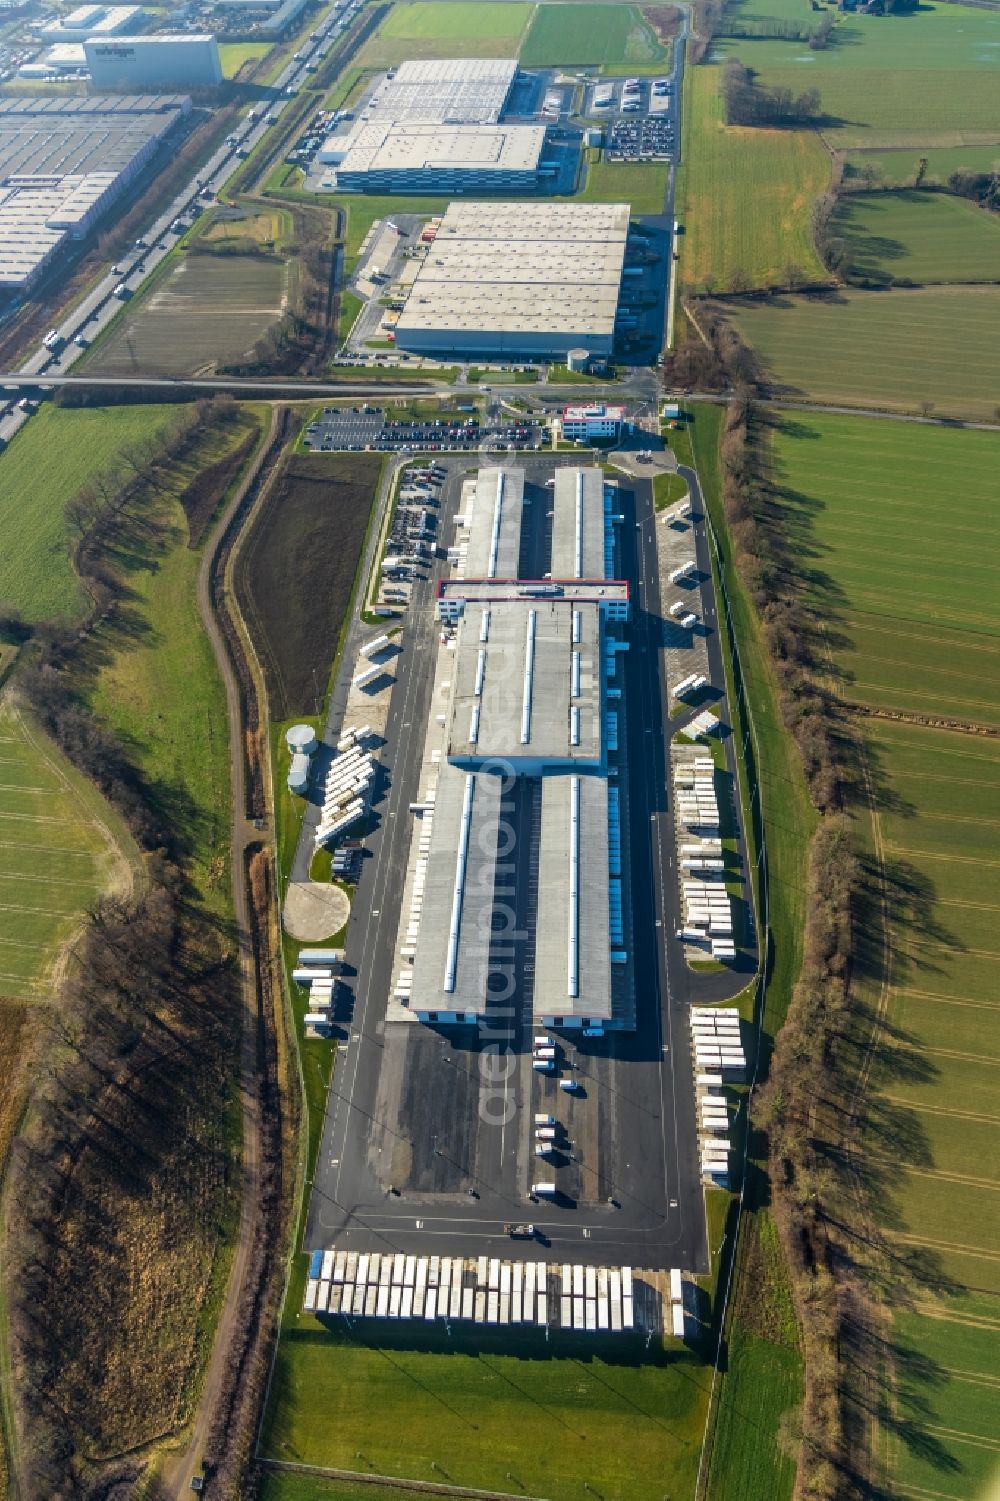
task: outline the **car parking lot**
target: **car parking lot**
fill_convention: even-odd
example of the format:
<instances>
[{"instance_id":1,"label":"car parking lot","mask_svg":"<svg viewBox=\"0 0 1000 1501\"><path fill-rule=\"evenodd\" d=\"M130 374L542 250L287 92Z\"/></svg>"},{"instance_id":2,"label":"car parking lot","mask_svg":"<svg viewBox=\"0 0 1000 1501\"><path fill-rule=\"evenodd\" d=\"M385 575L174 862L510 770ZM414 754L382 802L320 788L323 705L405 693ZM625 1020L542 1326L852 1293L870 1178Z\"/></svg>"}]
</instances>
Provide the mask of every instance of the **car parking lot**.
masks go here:
<instances>
[{"instance_id":1,"label":"car parking lot","mask_svg":"<svg viewBox=\"0 0 1000 1501\"><path fill-rule=\"evenodd\" d=\"M608 161L645 161L666 160L673 156L675 149L675 134L672 120L666 115L651 115L633 119L619 118L614 121L609 134L606 154Z\"/></svg>"},{"instance_id":2,"label":"car parking lot","mask_svg":"<svg viewBox=\"0 0 1000 1501\"><path fill-rule=\"evenodd\" d=\"M536 422L492 422L483 426L476 417L414 420L396 418L375 407L350 409L327 408L307 426L303 439L304 445L312 451L405 451L413 449L455 452L504 447L527 450L540 448L544 429Z\"/></svg>"}]
</instances>

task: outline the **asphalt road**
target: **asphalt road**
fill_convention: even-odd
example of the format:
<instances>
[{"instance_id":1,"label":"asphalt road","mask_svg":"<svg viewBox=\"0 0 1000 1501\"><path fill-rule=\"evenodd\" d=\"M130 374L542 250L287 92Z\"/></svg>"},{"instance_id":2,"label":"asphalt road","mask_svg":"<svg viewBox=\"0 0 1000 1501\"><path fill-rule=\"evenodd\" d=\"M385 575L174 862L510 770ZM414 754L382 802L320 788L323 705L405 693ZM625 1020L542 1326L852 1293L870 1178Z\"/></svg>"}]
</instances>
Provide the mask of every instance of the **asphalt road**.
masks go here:
<instances>
[{"instance_id":1,"label":"asphalt road","mask_svg":"<svg viewBox=\"0 0 1000 1501\"><path fill-rule=\"evenodd\" d=\"M668 720L651 484L622 480L621 566L634 583L635 614L627 657L628 824L634 876L631 893L637 1030L563 1043L559 1075L577 1079L580 1091L572 1097L531 1069L531 1017L526 999L515 1021L501 1079L477 1029L385 1022L411 827L407 806L416 794L438 633L431 606L440 564L414 588L382 754L386 772L346 942L347 980L337 1060L316 1168L306 1244L465 1255L510 1247L503 1223L531 1218L541 1232L532 1253L542 1259L705 1269L707 1252L698 1165L688 1015L691 1001L727 998L744 985L749 973L689 971L672 933L680 921L666 739L692 717ZM565 1128L563 1149L542 1169L535 1167L532 1115L554 1113ZM523 560L526 564L548 546L542 500L524 534ZM454 513L464 461L450 461L441 510L444 536ZM534 873L525 839L515 885L529 907ZM526 1194L532 1179L554 1180L561 1190L555 1202L532 1203ZM530 482L542 483L554 464L552 456L526 461ZM528 944L520 955L517 981L522 997L531 985ZM722 681L721 648L709 637L713 680ZM699 562L708 563L703 525L696 524ZM528 804L518 814L522 828L533 816ZM535 794L527 783L516 795L529 800ZM705 617L715 618L709 593ZM326 737L336 736L336 714Z\"/></svg>"}]
</instances>

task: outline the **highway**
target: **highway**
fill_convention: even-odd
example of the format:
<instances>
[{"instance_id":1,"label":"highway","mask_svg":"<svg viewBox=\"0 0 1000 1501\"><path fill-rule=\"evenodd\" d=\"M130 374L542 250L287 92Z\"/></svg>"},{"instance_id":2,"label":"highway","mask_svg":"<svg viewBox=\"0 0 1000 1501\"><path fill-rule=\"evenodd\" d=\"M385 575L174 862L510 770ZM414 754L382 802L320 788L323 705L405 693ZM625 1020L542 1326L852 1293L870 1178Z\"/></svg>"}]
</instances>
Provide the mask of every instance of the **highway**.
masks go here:
<instances>
[{"instance_id":1,"label":"highway","mask_svg":"<svg viewBox=\"0 0 1000 1501\"><path fill-rule=\"evenodd\" d=\"M65 384L75 362L169 254L197 216L212 202L242 161L257 147L311 76L334 36L343 31L360 7L360 0L338 0L274 81L275 99L249 109L226 139L198 169L185 186L139 236L133 249L108 270L85 296L52 330L60 342L56 349L40 348L15 371L0 377L0 385L12 388L51 387ZM28 410L0 407L0 448L31 418ZM116 386L161 384L155 381L115 379ZM93 380L92 385L108 385L108 381Z\"/></svg>"}]
</instances>

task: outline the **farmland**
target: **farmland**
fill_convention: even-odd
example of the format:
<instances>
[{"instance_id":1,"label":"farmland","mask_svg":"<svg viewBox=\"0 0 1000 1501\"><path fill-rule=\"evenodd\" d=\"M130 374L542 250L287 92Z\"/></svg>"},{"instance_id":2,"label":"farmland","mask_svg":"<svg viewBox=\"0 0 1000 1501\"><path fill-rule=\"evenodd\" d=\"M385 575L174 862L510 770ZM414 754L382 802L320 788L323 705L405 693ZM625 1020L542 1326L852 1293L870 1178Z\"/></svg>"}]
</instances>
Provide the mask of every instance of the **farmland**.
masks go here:
<instances>
[{"instance_id":1,"label":"farmland","mask_svg":"<svg viewBox=\"0 0 1000 1501\"><path fill-rule=\"evenodd\" d=\"M521 50L521 61L527 67L593 66L618 68L626 64L635 72L661 71L669 62L669 49L661 46L649 24L634 6L583 3L538 6Z\"/></svg>"},{"instance_id":2,"label":"farmland","mask_svg":"<svg viewBox=\"0 0 1000 1501\"><path fill-rule=\"evenodd\" d=\"M888 284L891 280L921 283L1000 281L1000 219L965 199L941 193L907 191L895 193L872 193L841 198L833 221L832 232L845 238L850 251L850 274L872 283Z\"/></svg>"},{"instance_id":3,"label":"farmland","mask_svg":"<svg viewBox=\"0 0 1000 1501\"><path fill-rule=\"evenodd\" d=\"M776 393L841 404L917 412L925 401L937 414L992 419L1000 386L1000 288L969 286L890 291L845 291L829 297L791 297L728 308L745 341L756 351L771 389Z\"/></svg>"},{"instance_id":4,"label":"farmland","mask_svg":"<svg viewBox=\"0 0 1000 1501\"><path fill-rule=\"evenodd\" d=\"M14 709L0 710L0 910L3 914L3 937L0 941L0 993L25 1000L49 999L49 982L55 963L97 896L112 886L127 889L131 880L101 800L75 772L42 733Z\"/></svg>"},{"instance_id":5,"label":"farmland","mask_svg":"<svg viewBox=\"0 0 1000 1501\"><path fill-rule=\"evenodd\" d=\"M15 438L2 458L2 482L0 486L0 596L3 606L20 610L28 621L75 618L83 609L83 598L70 561L64 518L65 505L94 476L106 468L123 448L150 438L176 411L176 407L156 405L68 410L46 405Z\"/></svg>"},{"instance_id":6,"label":"farmland","mask_svg":"<svg viewBox=\"0 0 1000 1501\"><path fill-rule=\"evenodd\" d=\"M358 65L373 68L391 66L410 59L449 57L517 57L519 43L534 9L533 4L496 2L471 3L467 0L413 0L413 3L397 4L359 55Z\"/></svg>"},{"instance_id":7,"label":"farmland","mask_svg":"<svg viewBox=\"0 0 1000 1501\"><path fill-rule=\"evenodd\" d=\"M827 187L830 169L827 155L814 133L727 127L723 122L718 89L720 70L713 65L688 69L685 81L684 138L679 215L685 226L679 270L684 290L727 290L735 281L752 288L786 285L792 267L799 277L818 284L829 280L812 244L810 215L813 202Z\"/></svg>"},{"instance_id":8,"label":"farmland","mask_svg":"<svg viewBox=\"0 0 1000 1501\"><path fill-rule=\"evenodd\" d=\"M995 103L996 19L991 13L954 5L920 8L910 15L892 16L885 27L860 16L839 21L827 49L816 53L800 42L733 40L719 43L713 57L736 56L759 73L766 84L786 86L798 94L803 88L818 89L822 98L824 135L835 149L884 146L955 146L1000 140Z\"/></svg>"},{"instance_id":9,"label":"farmland","mask_svg":"<svg viewBox=\"0 0 1000 1501\"><path fill-rule=\"evenodd\" d=\"M264 668L272 719L281 720L315 709L326 688L327 677L347 611L382 462L375 454L331 455L290 456L265 502L238 560L237 581L240 604Z\"/></svg>"},{"instance_id":10,"label":"farmland","mask_svg":"<svg viewBox=\"0 0 1000 1501\"><path fill-rule=\"evenodd\" d=\"M87 373L107 376L129 375L138 370L150 375L181 376L208 373L244 357L263 334L280 318L286 303L286 268L279 258L262 255L214 255L189 253L176 259L169 272L135 308L126 310L87 361Z\"/></svg>"},{"instance_id":11,"label":"farmland","mask_svg":"<svg viewBox=\"0 0 1000 1501\"><path fill-rule=\"evenodd\" d=\"M478 1332L477 1347L457 1330L428 1350L427 1335L398 1326L389 1342L360 1343L301 1314L281 1339L261 1453L274 1458L508 1491L515 1485L529 1494L570 1501L595 1492L610 1501L661 1501L667 1472L672 1495L685 1496L692 1492L711 1373L693 1355L590 1348L585 1359L578 1358L578 1346L557 1338L550 1343L514 1334L492 1339Z\"/></svg>"},{"instance_id":12,"label":"farmland","mask_svg":"<svg viewBox=\"0 0 1000 1501\"><path fill-rule=\"evenodd\" d=\"M926 162L922 179L925 184L938 187L946 185L950 175L957 170L964 169L979 172L991 170L1000 160L1000 144L991 144L920 149L870 150L848 152L846 159L845 184L848 189L870 176L876 186L897 187L912 186L922 162Z\"/></svg>"},{"instance_id":13,"label":"farmland","mask_svg":"<svg viewBox=\"0 0 1000 1501\"><path fill-rule=\"evenodd\" d=\"M809 586L829 634L832 664L845 697L912 720L859 719L870 776L869 800L857 810L866 845L883 862L889 889L890 962L863 982L863 997L882 1010L865 1125L865 1177L887 1244L904 1250L892 1260L898 1310L893 1330L898 1381L893 1428L883 1435L883 1456L892 1482L957 1499L980 1493L995 1461L995 1425L989 1399L998 1376L994 1333L1000 1326L1000 1278L996 1258L999 1126L994 1094L1000 1054L995 1025L996 913L1000 908L1000 867L995 856L1000 814L1000 743L941 723L1000 724L1000 607L995 570L1000 528L992 500L1000 437L990 432L913 429L870 419L812 417L785 425L774 438L775 472L798 551L809 556ZM930 566L947 552L948 570Z\"/></svg>"}]
</instances>

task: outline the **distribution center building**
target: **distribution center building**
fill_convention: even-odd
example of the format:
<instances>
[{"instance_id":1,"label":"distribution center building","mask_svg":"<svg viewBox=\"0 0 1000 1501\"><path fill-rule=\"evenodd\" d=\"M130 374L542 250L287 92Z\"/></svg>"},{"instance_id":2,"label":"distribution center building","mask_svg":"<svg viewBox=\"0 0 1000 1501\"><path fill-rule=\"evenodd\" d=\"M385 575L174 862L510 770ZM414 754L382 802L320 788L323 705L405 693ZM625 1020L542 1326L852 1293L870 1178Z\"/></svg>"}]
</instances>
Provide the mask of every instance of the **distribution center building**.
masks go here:
<instances>
[{"instance_id":1,"label":"distribution center building","mask_svg":"<svg viewBox=\"0 0 1000 1501\"><path fill-rule=\"evenodd\" d=\"M427 122L378 121L359 125L346 140L333 137L329 148L319 154L322 161L340 160L336 176L339 190L368 193L449 194L493 192L532 192L537 189L546 129L528 125L444 125Z\"/></svg>"},{"instance_id":2,"label":"distribution center building","mask_svg":"<svg viewBox=\"0 0 1000 1501\"><path fill-rule=\"evenodd\" d=\"M0 99L0 286L23 290L29 287L65 240L85 236L149 161L163 139L192 107L188 95L136 95L38 97L20 96Z\"/></svg>"},{"instance_id":3,"label":"distribution center building","mask_svg":"<svg viewBox=\"0 0 1000 1501\"><path fill-rule=\"evenodd\" d=\"M522 886L518 916L532 954L531 1013L539 1023L555 1027L633 1027L634 996L624 914L620 790L628 778L616 730L622 627L629 618L629 586L613 577L617 493L597 467L559 469L551 496L553 527L543 549L552 578L518 578L525 530L538 563L538 508L549 492L526 496L523 470L484 468L462 496L463 567L439 586L438 615L456 634L448 656L447 709L429 720L425 753L426 803L414 838L420 890L405 918L398 993L421 1022L470 1022L489 1014L491 955L496 958L496 906L511 900L511 850L520 849L537 868L537 880Z\"/></svg>"},{"instance_id":4,"label":"distribution center building","mask_svg":"<svg viewBox=\"0 0 1000 1501\"><path fill-rule=\"evenodd\" d=\"M494 358L562 358L581 344L598 356L612 353L629 223L628 204L480 202L450 203L395 328L397 346L404 350L445 356Z\"/></svg>"},{"instance_id":5,"label":"distribution center building","mask_svg":"<svg viewBox=\"0 0 1000 1501\"><path fill-rule=\"evenodd\" d=\"M513 60L468 58L404 62L386 76L365 104L360 114L360 120L437 122L443 124L495 124L500 118L517 75L517 62Z\"/></svg>"},{"instance_id":6,"label":"distribution center building","mask_svg":"<svg viewBox=\"0 0 1000 1501\"><path fill-rule=\"evenodd\" d=\"M156 88L172 85L188 87L211 87L221 83L223 75L217 41L213 35L192 33L183 35L120 36L108 40L89 38L84 41L85 56L93 84L99 88Z\"/></svg>"}]
</instances>

